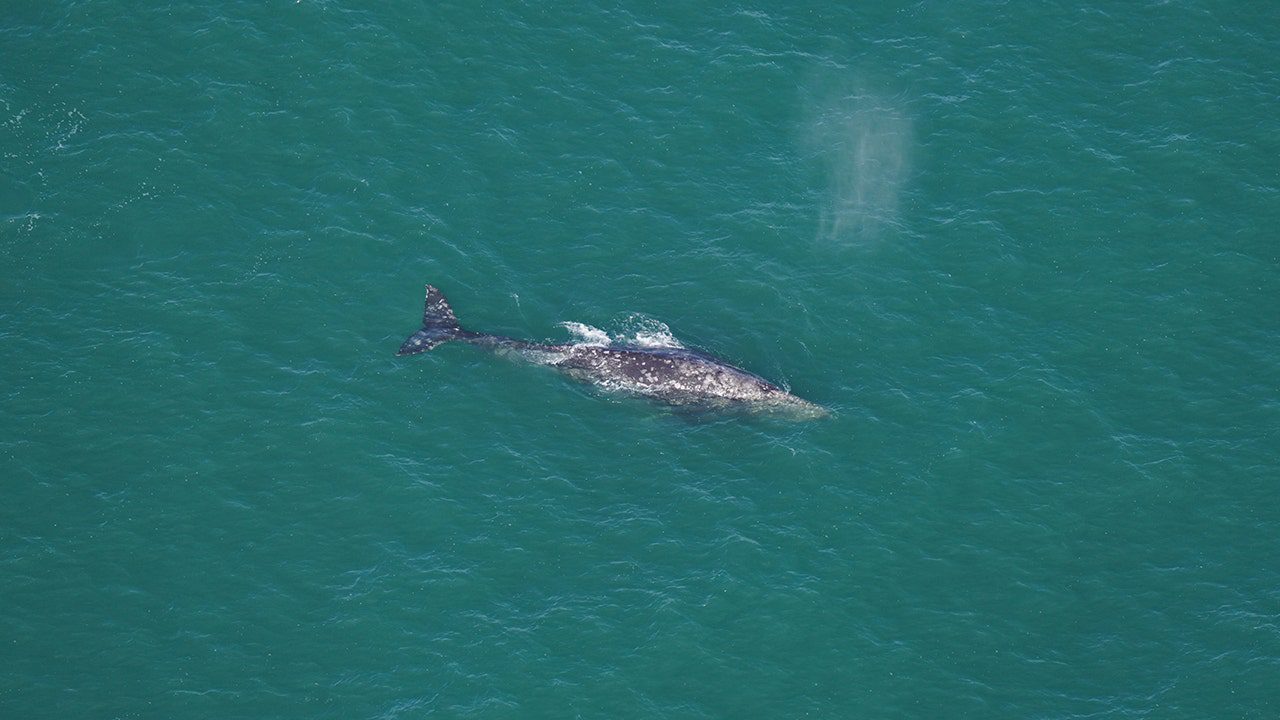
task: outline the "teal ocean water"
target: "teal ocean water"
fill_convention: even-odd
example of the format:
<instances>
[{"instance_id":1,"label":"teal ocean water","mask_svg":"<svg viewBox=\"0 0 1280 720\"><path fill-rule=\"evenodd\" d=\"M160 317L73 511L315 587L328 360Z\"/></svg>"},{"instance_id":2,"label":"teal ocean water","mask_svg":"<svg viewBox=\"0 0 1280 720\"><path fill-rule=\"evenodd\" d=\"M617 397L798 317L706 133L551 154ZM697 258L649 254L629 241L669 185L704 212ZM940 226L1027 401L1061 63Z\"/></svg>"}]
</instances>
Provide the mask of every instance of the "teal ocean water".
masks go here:
<instances>
[{"instance_id":1,"label":"teal ocean water","mask_svg":"<svg viewBox=\"0 0 1280 720\"><path fill-rule=\"evenodd\" d=\"M0 7L0 489L0 718L1275 718L1280 711L1280 250L1280 5L1273 2L1007 3L452 3L315 1L148 4L53 0ZM407 359L393 353L418 324L425 282L446 292L466 327L538 340L663 335L719 355L836 411L821 421L685 415L455 344Z\"/></svg>"}]
</instances>

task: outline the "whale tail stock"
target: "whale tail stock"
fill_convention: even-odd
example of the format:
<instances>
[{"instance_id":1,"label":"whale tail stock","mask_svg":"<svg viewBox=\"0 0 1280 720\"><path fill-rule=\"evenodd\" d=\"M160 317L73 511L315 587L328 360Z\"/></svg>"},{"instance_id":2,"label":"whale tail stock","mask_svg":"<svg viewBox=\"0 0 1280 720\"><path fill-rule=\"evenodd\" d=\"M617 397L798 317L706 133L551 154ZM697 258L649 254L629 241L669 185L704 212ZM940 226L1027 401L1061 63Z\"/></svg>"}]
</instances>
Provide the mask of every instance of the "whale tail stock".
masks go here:
<instances>
[{"instance_id":1,"label":"whale tail stock","mask_svg":"<svg viewBox=\"0 0 1280 720\"><path fill-rule=\"evenodd\" d=\"M443 343L462 338L466 334L460 327L452 309L441 292L433 286L427 285L422 328L406 339L397 352L398 357L425 352Z\"/></svg>"}]
</instances>

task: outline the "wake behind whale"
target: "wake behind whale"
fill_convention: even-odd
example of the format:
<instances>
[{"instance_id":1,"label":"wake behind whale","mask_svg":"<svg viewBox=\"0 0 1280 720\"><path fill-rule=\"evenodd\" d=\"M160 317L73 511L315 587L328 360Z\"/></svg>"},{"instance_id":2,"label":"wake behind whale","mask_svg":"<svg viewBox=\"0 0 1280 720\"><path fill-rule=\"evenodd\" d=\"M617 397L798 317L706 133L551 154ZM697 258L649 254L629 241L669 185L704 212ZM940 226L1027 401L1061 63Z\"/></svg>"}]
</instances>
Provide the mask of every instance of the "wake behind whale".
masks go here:
<instances>
[{"instance_id":1,"label":"wake behind whale","mask_svg":"<svg viewBox=\"0 0 1280 720\"><path fill-rule=\"evenodd\" d=\"M397 354L403 356L425 352L445 342L463 342L553 367L571 377L610 391L651 398L671 405L777 414L803 419L820 417L830 414L825 408L800 398L760 377L706 354L681 347L643 347L613 344L543 344L463 329L446 299L438 289L428 284L422 328L404 341Z\"/></svg>"}]
</instances>

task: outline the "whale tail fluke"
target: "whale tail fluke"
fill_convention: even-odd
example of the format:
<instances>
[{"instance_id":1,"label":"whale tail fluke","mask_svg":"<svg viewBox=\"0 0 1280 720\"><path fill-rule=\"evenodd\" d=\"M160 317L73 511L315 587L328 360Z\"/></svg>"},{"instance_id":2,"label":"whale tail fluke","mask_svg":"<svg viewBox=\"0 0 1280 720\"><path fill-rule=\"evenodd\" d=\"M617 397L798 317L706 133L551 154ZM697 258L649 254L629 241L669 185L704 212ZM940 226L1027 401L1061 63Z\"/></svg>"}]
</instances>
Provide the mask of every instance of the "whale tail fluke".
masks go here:
<instances>
[{"instance_id":1,"label":"whale tail fluke","mask_svg":"<svg viewBox=\"0 0 1280 720\"><path fill-rule=\"evenodd\" d=\"M427 284L425 305L422 328L407 338L397 352L398 357L425 352L445 342L457 339L463 334L452 309L441 292L433 286Z\"/></svg>"}]
</instances>

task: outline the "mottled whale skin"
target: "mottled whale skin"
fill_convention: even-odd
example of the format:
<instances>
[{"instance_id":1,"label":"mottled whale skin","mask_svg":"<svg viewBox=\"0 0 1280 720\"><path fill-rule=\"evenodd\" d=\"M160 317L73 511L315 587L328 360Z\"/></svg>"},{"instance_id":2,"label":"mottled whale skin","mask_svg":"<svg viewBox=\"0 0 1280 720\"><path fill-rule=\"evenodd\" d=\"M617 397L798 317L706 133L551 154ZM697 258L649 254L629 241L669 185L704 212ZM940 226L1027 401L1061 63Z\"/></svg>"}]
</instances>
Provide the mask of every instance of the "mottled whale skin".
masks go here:
<instances>
[{"instance_id":1,"label":"mottled whale skin","mask_svg":"<svg viewBox=\"0 0 1280 720\"><path fill-rule=\"evenodd\" d=\"M619 345L541 344L490 334L472 332L461 328L448 302L437 288L427 284L423 327L405 340L396 355L404 356L425 352L445 342L460 341L556 368L568 376L613 391L652 398L673 405L777 414L803 419L823 417L830 413L825 408L798 397L760 377L705 354L683 348L644 348Z\"/></svg>"}]
</instances>

